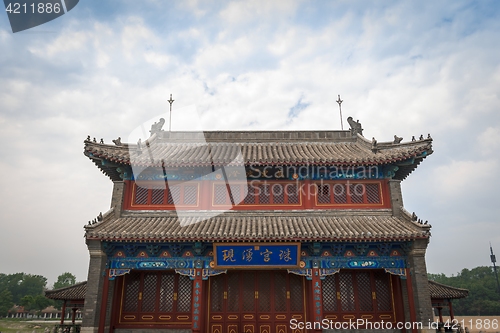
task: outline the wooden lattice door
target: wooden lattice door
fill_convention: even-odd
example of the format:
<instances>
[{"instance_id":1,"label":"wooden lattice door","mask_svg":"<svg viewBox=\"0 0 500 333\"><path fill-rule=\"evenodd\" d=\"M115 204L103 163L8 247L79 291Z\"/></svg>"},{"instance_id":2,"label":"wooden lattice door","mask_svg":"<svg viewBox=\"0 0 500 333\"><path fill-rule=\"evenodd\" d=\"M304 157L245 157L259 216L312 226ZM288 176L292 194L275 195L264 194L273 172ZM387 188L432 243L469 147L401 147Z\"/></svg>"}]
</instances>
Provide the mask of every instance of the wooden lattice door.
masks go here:
<instances>
[{"instance_id":1,"label":"wooden lattice door","mask_svg":"<svg viewBox=\"0 0 500 333\"><path fill-rule=\"evenodd\" d=\"M154 325L173 325L186 326L190 327L191 323L191 304L192 282L188 277L179 275L173 272L137 271L133 271L129 274L125 275L122 279L122 292L118 322L119 326L135 325L139 324Z\"/></svg>"},{"instance_id":2,"label":"wooden lattice door","mask_svg":"<svg viewBox=\"0 0 500 333\"><path fill-rule=\"evenodd\" d=\"M394 322L396 318L395 313L393 291L390 274L386 273L382 270L363 271L355 270L344 270L339 273L327 277L322 281L323 297L323 313L325 318L337 321L345 321L363 319L372 322L381 321Z\"/></svg>"},{"instance_id":3,"label":"wooden lattice door","mask_svg":"<svg viewBox=\"0 0 500 333\"><path fill-rule=\"evenodd\" d=\"M291 333L289 321L293 318L300 322L305 320L304 297L304 277L288 274L283 271L241 271L210 277L209 308L209 327L210 333ZM302 332L295 329L293 333Z\"/></svg>"}]
</instances>

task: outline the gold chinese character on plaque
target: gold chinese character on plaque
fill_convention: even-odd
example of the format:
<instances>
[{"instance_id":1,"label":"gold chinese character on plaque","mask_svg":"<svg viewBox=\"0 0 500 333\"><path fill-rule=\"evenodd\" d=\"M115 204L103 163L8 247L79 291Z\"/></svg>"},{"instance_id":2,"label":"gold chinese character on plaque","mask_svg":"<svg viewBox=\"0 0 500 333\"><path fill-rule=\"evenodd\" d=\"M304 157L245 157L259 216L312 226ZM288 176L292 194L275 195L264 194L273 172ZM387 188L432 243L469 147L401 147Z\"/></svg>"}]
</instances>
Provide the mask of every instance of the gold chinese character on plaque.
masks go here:
<instances>
[{"instance_id":1,"label":"gold chinese character on plaque","mask_svg":"<svg viewBox=\"0 0 500 333\"><path fill-rule=\"evenodd\" d=\"M292 260L291 255L290 249L288 248L285 250L280 250L279 258L284 261L287 262L291 260Z\"/></svg>"},{"instance_id":2,"label":"gold chinese character on plaque","mask_svg":"<svg viewBox=\"0 0 500 333\"><path fill-rule=\"evenodd\" d=\"M253 254L252 249L247 249L243 251L242 259L248 262L252 261Z\"/></svg>"},{"instance_id":3,"label":"gold chinese character on plaque","mask_svg":"<svg viewBox=\"0 0 500 333\"><path fill-rule=\"evenodd\" d=\"M228 250L222 250L223 257L223 261L229 261L233 262L237 260L234 259L234 250L232 249Z\"/></svg>"},{"instance_id":4,"label":"gold chinese character on plaque","mask_svg":"<svg viewBox=\"0 0 500 333\"><path fill-rule=\"evenodd\" d=\"M266 251L259 253L264 256L264 262L269 262L270 260L270 256L272 253L272 252L268 250L270 249L266 249Z\"/></svg>"}]
</instances>

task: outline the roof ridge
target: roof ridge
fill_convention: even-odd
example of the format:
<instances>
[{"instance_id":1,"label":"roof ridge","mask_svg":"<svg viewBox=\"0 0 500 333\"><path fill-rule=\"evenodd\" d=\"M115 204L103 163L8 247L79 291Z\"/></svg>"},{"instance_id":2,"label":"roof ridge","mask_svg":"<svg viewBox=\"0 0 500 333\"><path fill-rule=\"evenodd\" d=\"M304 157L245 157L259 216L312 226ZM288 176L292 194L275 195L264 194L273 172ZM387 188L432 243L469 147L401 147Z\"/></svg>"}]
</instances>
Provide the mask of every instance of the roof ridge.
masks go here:
<instances>
[{"instance_id":1,"label":"roof ridge","mask_svg":"<svg viewBox=\"0 0 500 333\"><path fill-rule=\"evenodd\" d=\"M58 292L63 291L74 288L79 287L87 283L87 281L84 281L73 284L73 285L60 288L49 290L45 290L46 295L48 293L50 294Z\"/></svg>"}]
</instances>

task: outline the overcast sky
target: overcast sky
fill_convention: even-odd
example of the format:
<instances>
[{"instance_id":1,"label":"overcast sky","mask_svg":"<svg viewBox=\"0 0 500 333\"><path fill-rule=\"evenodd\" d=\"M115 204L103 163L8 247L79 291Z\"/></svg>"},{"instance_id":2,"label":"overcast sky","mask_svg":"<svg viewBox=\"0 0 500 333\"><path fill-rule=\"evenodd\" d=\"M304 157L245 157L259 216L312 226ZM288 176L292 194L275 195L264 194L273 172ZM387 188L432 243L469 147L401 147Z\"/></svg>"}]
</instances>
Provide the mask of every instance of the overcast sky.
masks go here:
<instances>
[{"instance_id":1,"label":"overcast sky","mask_svg":"<svg viewBox=\"0 0 500 333\"><path fill-rule=\"evenodd\" d=\"M140 124L162 116L168 119L168 94L174 94L172 130L193 130L193 109L199 114L202 128L209 130L337 130L341 128L336 98L341 93L344 122L349 115L363 123L365 137L389 142L395 133L409 141L412 135L431 134L435 151L402 184L406 209L432 224L432 236L427 255L428 272L454 274L463 269L489 264L489 241L500 256L500 2L496 1L315 1L188 1L82 0L72 11L51 22L13 35L5 12L0 14L0 141L0 171L3 181L0 191L0 273L25 272L47 276L51 285L60 273L70 271L81 281L87 279L88 261L83 225L109 208L112 184L83 153L83 141L88 134L109 143L120 135L123 139Z\"/></svg>"}]
</instances>

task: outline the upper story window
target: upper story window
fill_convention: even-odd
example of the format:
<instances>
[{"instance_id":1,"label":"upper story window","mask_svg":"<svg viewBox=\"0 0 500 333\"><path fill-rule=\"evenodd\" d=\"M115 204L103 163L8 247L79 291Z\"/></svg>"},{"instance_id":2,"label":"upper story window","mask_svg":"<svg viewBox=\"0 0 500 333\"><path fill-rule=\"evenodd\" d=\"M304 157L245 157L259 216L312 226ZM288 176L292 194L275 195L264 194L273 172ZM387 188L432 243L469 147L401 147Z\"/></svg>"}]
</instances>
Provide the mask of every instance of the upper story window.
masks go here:
<instances>
[{"instance_id":1,"label":"upper story window","mask_svg":"<svg viewBox=\"0 0 500 333\"><path fill-rule=\"evenodd\" d=\"M384 201L382 195L382 182L368 181L364 182L358 181L353 182L347 181L342 182L322 182L314 184L316 193L315 199L315 205L320 206L364 205L370 206L377 205L383 205Z\"/></svg>"},{"instance_id":2,"label":"upper story window","mask_svg":"<svg viewBox=\"0 0 500 333\"><path fill-rule=\"evenodd\" d=\"M390 208L390 203L387 182L382 180L347 180L325 181L254 180L244 183L239 183L218 181L158 182L142 182L138 184L134 182L129 182L125 204L125 209L150 210L173 210L177 209L194 210L226 210L230 209L239 210L308 209L365 209Z\"/></svg>"},{"instance_id":3,"label":"upper story window","mask_svg":"<svg viewBox=\"0 0 500 333\"><path fill-rule=\"evenodd\" d=\"M176 183L170 182L168 183L151 183L141 184L133 183L132 192L132 202L131 207L150 206L159 206L167 208L165 209L176 207L183 207L195 209L199 206L200 199L199 196L199 183ZM143 210L146 207L142 207Z\"/></svg>"},{"instance_id":4,"label":"upper story window","mask_svg":"<svg viewBox=\"0 0 500 333\"><path fill-rule=\"evenodd\" d=\"M229 186L224 183L213 183L212 204L214 207L232 204L236 206L235 209L247 209L251 207L266 207L287 206L302 206L300 187L299 182L269 181L251 181L247 183L239 184Z\"/></svg>"}]
</instances>

